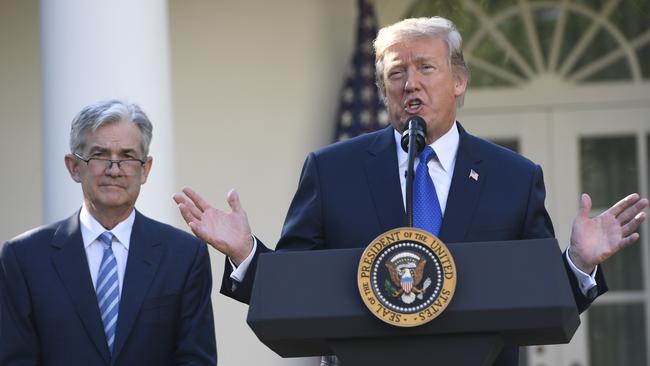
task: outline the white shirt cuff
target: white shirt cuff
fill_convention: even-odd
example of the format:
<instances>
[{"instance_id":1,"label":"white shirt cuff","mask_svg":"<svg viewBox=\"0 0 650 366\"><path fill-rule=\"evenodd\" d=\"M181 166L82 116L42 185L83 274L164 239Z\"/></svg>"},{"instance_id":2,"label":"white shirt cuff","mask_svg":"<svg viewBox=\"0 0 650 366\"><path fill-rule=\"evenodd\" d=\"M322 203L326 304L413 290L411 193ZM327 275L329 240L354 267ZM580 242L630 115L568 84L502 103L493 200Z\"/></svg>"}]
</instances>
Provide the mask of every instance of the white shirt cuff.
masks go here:
<instances>
[{"instance_id":1,"label":"white shirt cuff","mask_svg":"<svg viewBox=\"0 0 650 366\"><path fill-rule=\"evenodd\" d=\"M233 270L229 277L236 282L242 282L245 276L249 266L253 258L256 251L257 239L253 235L254 244L251 252L246 258L239 266L235 266L229 256L228 260Z\"/></svg>"},{"instance_id":2,"label":"white shirt cuff","mask_svg":"<svg viewBox=\"0 0 650 366\"><path fill-rule=\"evenodd\" d=\"M578 282L580 290L584 296L587 296L588 291L597 285L595 277L598 267L596 267L591 275L587 274L575 266L571 259L569 255L569 249L568 247L565 254L568 263Z\"/></svg>"}]
</instances>

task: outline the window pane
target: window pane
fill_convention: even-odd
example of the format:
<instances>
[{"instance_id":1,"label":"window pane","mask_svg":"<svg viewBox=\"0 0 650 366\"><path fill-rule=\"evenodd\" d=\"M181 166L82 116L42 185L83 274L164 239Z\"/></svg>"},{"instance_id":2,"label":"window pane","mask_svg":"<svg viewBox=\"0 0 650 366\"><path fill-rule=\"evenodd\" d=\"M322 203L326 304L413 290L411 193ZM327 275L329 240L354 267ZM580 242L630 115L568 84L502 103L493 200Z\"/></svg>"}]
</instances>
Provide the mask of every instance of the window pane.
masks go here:
<instances>
[{"instance_id":1,"label":"window pane","mask_svg":"<svg viewBox=\"0 0 650 366\"><path fill-rule=\"evenodd\" d=\"M527 61L529 66L534 64L532 49L529 42L526 27L523 18L517 16L513 16L502 21L498 26L499 30L508 36L508 40L517 52Z\"/></svg>"},{"instance_id":2,"label":"window pane","mask_svg":"<svg viewBox=\"0 0 650 366\"><path fill-rule=\"evenodd\" d=\"M632 136L624 136L622 137L584 137L580 139L581 186L581 190L590 194L594 209L602 209L608 207L629 193L638 191L638 177L636 147L636 138Z\"/></svg>"},{"instance_id":3,"label":"window pane","mask_svg":"<svg viewBox=\"0 0 650 366\"><path fill-rule=\"evenodd\" d=\"M586 79L585 79L580 82L597 82L609 80L622 80L631 79L632 77L631 73L627 59L622 58L618 61L613 63L606 67L591 75ZM575 71L579 71L582 66L578 66Z\"/></svg>"},{"instance_id":4,"label":"window pane","mask_svg":"<svg viewBox=\"0 0 650 366\"><path fill-rule=\"evenodd\" d=\"M569 12L566 21L566 26L565 31L562 35L562 42L560 52L559 65L562 65L563 61L565 61L574 49L585 32L592 24L592 19L586 17L580 14Z\"/></svg>"},{"instance_id":5,"label":"window pane","mask_svg":"<svg viewBox=\"0 0 650 366\"><path fill-rule=\"evenodd\" d=\"M638 58L641 60L640 65L642 72L643 78L646 79L650 79L650 43L649 43L645 45L645 46L638 49Z\"/></svg>"},{"instance_id":6,"label":"window pane","mask_svg":"<svg viewBox=\"0 0 650 366\"><path fill-rule=\"evenodd\" d=\"M580 141L581 177L581 190L591 195L594 209L601 210L609 207L629 193L638 191L638 177L636 147L636 138L632 136L625 136L621 137L584 137ZM642 290L641 249L639 245L633 245L607 260L602 266L611 290Z\"/></svg>"},{"instance_id":7,"label":"window pane","mask_svg":"<svg viewBox=\"0 0 650 366\"><path fill-rule=\"evenodd\" d=\"M608 0L576 0L576 2L591 9L596 12L600 12L606 4Z\"/></svg>"},{"instance_id":8,"label":"window pane","mask_svg":"<svg viewBox=\"0 0 650 366\"><path fill-rule=\"evenodd\" d=\"M643 304L618 304L614 305L593 306L588 312L590 361L590 366L609 366L613 365L640 366L645 366L647 361L647 351L645 347L646 338L645 329L645 317Z\"/></svg>"},{"instance_id":9,"label":"window pane","mask_svg":"<svg viewBox=\"0 0 650 366\"><path fill-rule=\"evenodd\" d=\"M498 138L500 139L491 139L492 142L496 144L511 150L515 152L519 153L519 141L516 139Z\"/></svg>"},{"instance_id":10,"label":"window pane","mask_svg":"<svg viewBox=\"0 0 650 366\"><path fill-rule=\"evenodd\" d=\"M461 34L464 40L468 40L471 35L480 27L481 23L470 10L469 11L463 3L455 0L421 0L413 2L412 6L407 10L403 18L418 17L425 17L440 16L451 20L455 23L456 27Z\"/></svg>"},{"instance_id":11,"label":"window pane","mask_svg":"<svg viewBox=\"0 0 650 366\"><path fill-rule=\"evenodd\" d=\"M614 256L609 258L601 265L610 291L621 290L643 290L643 273L641 267L641 249L640 240L635 244L630 246L619 252Z\"/></svg>"},{"instance_id":12,"label":"window pane","mask_svg":"<svg viewBox=\"0 0 650 366\"><path fill-rule=\"evenodd\" d=\"M479 59L505 71L515 74L525 80L537 77L523 72L521 66L513 61L512 52L494 39L490 32L479 32L487 27L484 19L478 17L472 7L478 8L480 12L486 16L490 26L496 26L499 33L532 70L533 75L540 73L533 58L533 53L524 22L524 11L532 11L534 25L541 50L542 62L548 63L551 53L551 46L558 20L562 14L566 14L557 67L562 67L581 40L594 26L597 32L585 48L579 51L578 58L567 73L561 73L557 76L569 77L574 73L614 52L628 49L637 53L637 62L645 79L649 79L650 67L647 34L649 28L650 0L613 1L609 0L581 0L569 1L551 0L472 0L468 2L452 0L414 0L403 18L440 15L455 22L464 40L464 45L478 43L475 49L465 48L465 56L472 71L472 87L507 87L517 82L497 76L483 66ZM632 78L631 60L626 54L615 62L583 79L578 79L577 83L601 82L615 80L628 80ZM610 5L614 7L602 24L599 14ZM480 34L484 34L481 39L473 39ZM528 3L529 7L523 7L523 3ZM563 3L569 4L565 9Z\"/></svg>"},{"instance_id":13,"label":"window pane","mask_svg":"<svg viewBox=\"0 0 650 366\"><path fill-rule=\"evenodd\" d=\"M472 53L472 56L482 60L492 65L500 68L520 78L524 79L525 75L519 66L513 60L512 56L496 43L493 37L489 35L484 35ZM470 68L472 71L472 76L471 81L472 85L491 86L499 86L508 85L511 83L498 77L494 78L490 72L482 72L480 67L474 67L470 62ZM491 84L485 84L489 82L494 82Z\"/></svg>"},{"instance_id":14,"label":"window pane","mask_svg":"<svg viewBox=\"0 0 650 366\"><path fill-rule=\"evenodd\" d=\"M543 7L534 10L534 20L543 55L550 55L553 36L557 21L560 16L560 10L556 7Z\"/></svg>"},{"instance_id":15,"label":"window pane","mask_svg":"<svg viewBox=\"0 0 650 366\"><path fill-rule=\"evenodd\" d=\"M622 1L617 5L616 10L611 13L609 17L612 23L629 39L633 39L643 34L648 28L648 14L650 14L650 1L634 0L632 1Z\"/></svg>"}]
</instances>

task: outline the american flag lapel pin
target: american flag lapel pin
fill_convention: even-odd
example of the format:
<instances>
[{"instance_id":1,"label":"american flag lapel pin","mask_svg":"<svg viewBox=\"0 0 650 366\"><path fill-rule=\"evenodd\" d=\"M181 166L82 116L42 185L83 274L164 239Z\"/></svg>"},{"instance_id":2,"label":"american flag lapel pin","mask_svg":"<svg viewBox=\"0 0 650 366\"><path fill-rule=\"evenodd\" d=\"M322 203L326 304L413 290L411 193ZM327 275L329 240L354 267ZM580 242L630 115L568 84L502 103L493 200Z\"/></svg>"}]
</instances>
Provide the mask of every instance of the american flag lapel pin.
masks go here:
<instances>
[{"instance_id":1,"label":"american flag lapel pin","mask_svg":"<svg viewBox=\"0 0 650 366\"><path fill-rule=\"evenodd\" d=\"M477 172L472 169L471 169L469 174L469 178L474 179L472 180L478 181L479 175Z\"/></svg>"}]
</instances>

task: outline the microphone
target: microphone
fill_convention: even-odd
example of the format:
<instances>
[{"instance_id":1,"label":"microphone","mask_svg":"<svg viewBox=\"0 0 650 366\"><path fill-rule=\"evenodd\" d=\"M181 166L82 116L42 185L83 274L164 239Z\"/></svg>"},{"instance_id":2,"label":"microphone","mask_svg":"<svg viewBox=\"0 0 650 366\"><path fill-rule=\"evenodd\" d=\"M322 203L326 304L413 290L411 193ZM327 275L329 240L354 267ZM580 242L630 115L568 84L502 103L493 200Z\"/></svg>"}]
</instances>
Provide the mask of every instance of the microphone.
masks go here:
<instances>
[{"instance_id":1,"label":"microphone","mask_svg":"<svg viewBox=\"0 0 650 366\"><path fill-rule=\"evenodd\" d=\"M401 141L401 146L404 151L408 153L409 151L409 146L411 141L411 137L414 137L416 149L416 154L422 151L426 145L426 123L422 117L416 116L412 116L407 120L406 125L407 127L402 134Z\"/></svg>"},{"instance_id":2,"label":"microphone","mask_svg":"<svg viewBox=\"0 0 650 366\"><path fill-rule=\"evenodd\" d=\"M407 127L402 135L401 142L401 146L408 155L408 166L406 174L406 187L405 191L406 201L406 209L408 225L409 227L413 227L413 199L412 195L414 175L414 166L415 156L423 150L426 145L426 123L422 117L414 116L407 119Z\"/></svg>"}]
</instances>

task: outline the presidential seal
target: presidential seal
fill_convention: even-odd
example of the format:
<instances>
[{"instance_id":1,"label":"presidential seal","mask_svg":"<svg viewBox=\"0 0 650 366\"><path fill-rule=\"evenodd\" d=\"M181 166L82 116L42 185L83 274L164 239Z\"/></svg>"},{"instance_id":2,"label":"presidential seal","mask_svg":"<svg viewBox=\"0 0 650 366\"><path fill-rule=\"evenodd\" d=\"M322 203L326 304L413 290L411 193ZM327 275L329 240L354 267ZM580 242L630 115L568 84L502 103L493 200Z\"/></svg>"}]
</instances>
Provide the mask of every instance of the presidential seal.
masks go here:
<instances>
[{"instance_id":1,"label":"presidential seal","mask_svg":"<svg viewBox=\"0 0 650 366\"><path fill-rule=\"evenodd\" d=\"M385 232L373 240L364 251L360 260L357 279L360 295L370 311L381 320L392 325L404 327L413 327L429 322L442 313L452 299L456 284L456 267L451 254L445 244L432 234L416 228L402 227Z\"/></svg>"}]
</instances>

